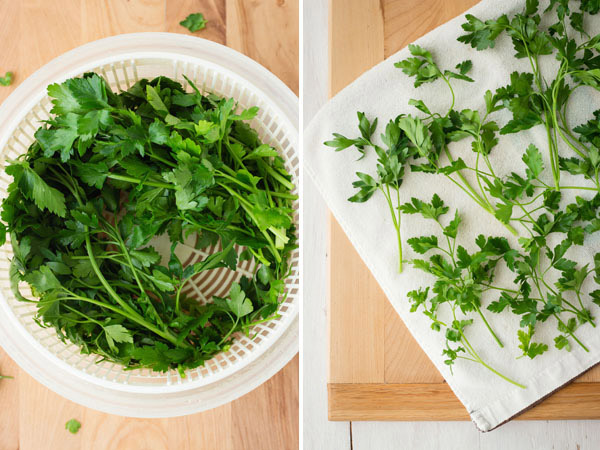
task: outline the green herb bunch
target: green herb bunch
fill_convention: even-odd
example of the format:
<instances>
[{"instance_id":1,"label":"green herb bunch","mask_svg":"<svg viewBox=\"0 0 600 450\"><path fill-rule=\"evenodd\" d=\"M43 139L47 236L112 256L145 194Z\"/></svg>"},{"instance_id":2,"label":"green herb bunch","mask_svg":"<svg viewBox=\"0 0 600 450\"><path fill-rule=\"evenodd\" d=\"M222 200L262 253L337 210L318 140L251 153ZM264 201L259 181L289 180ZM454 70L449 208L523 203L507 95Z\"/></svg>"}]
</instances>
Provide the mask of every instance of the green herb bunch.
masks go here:
<instances>
[{"instance_id":1,"label":"green herb bunch","mask_svg":"<svg viewBox=\"0 0 600 450\"><path fill-rule=\"evenodd\" d=\"M509 85L496 91L493 97L494 110L507 109L512 115L512 119L499 130L501 134L516 133L542 123L545 127L555 189L560 190L560 169L591 179L600 190L598 175L600 168L600 143L597 139L597 120L571 129L568 122L567 109L571 96L578 89L585 86L600 91L600 35L591 37L585 29L585 17L600 12L600 5L595 1L551 0L549 5L540 15L539 0L527 0L524 11L511 17L504 15L484 22L472 15L466 15L467 22L462 27L466 33L458 39L478 50L493 48L498 37L505 32L511 38L515 51L515 58L529 60L531 72L513 72ZM558 63L556 71L541 65L540 56L554 55ZM563 157L559 156L559 146L562 141L571 151L571 155ZM551 16L551 25L543 27L542 15ZM568 24L574 32L571 36ZM548 78L546 73L552 73L552 77Z\"/></svg>"},{"instance_id":2,"label":"green herb bunch","mask_svg":"<svg viewBox=\"0 0 600 450\"><path fill-rule=\"evenodd\" d=\"M361 159L366 153L366 148L370 147L374 149L377 155L376 172L376 177L357 171L358 180L352 184L359 191L347 200L352 202L361 203L366 202L378 191L384 195L391 215L397 238L398 254L398 271L402 273L402 262L401 215L398 209L400 205L400 189L404 175L406 162L414 155L414 148L410 148L408 139L401 128L404 124L402 115L387 123L385 134L380 135L385 147L373 143L372 138L377 126L377 118L371 123L366 117L364 113L358 112L360 137L351 140L335 132L333 140L325 142L325 145L333 147L338 151L354 146L361 154Z\"/></svg>"},{"instance_id":3,"label":"green herb bunch","mask_svg":"<svg viewBox=\"0 0 600 450\"><path fill-rule=\"evenodd\" d=\"M534 120L535 90L532 86L534 74L513 72L509 85L493 93L489 90L484 94L485 112L482 118L478 111L467 109L455 110L455 95L451 79L474 82L468 75L473 63L469 59L458 64L455 71L440 69L430 52L416 45L408 45L412 56L395 64L407 75L415 78L414 87L441 80L448 85L452 100L450 107L444 115L433 111L421 100L411 99L408 103L426 114L424 118L403 114L390 123L388 127L397 126L396 134L389 133L387 129L381 140L388 146L386 153L403 155L397 162L403 167L396 167L395 160L390 165L398 174L396 195L387 195L388 200L402 197L399 188L409 166L412 171L443 175L460 189L485 211L494 216L514 235L519 234L511 222L532 224L534 220L530 218L531 206L539 197L552 201L554 195L550 190L551 186L540 178L542 158L537 149L532 145L523 158L528 167L525 176L514 173L503 177L495 171L489 155L499 142L498 134L508 134L526 130L537 124L561 121L562 129L553 129L549 136L560 135L569 132L566 128L566 100L561 102L561 111L553 118L544 119L543 112L537 111L538 117ZM555 181L554 190L598 191L598 173L600 166L600 134L597 130L600 111L592 120L575 128L571 134L578 133L580 142L587 148L585 155L558 157L556 140L549 141L552 170ZM367 148L372 146L379 154L385 152L372 140L378 119L371 121L361 112L359 118L360 137L352 139L334 132L334 139L325 143L338 151L354 146L364 155ZM362 173L353 185L360 190L350 201L364 201L386 184L384 177L373 178ZM494 21L488 21L486 27L468 38L464 36L459 39L473 44L486 39L490 47L502 31ZM476 156L474 167L467 165L463 159L452 154L449 144L468 138ZM582 175L597 186L567 186L558 184L559 170ZM584 57L577 60L579 65L589 65L600 59L594 56L592 43L600 40L599 35L582 46ZM513 113L513 118L502 127L489 117L494 113L508 107ZM548 31L550 47L562 45L558 35L566 36L566 30L556 25ZM538 23L537 2L529 2L519 20L535 14L532 24ZM393 212L394 226L400 226L399 200ZM586 5L580 14L598 12ZM569 91L569 96L575 88L592 83L587 79ZM469 172L475 176L475 184L468 179ZM567 84L564 78L551 84ZM563 8L557 8L557 14L562 17ZM395 139L389 147L390 137ZM570 75L584 76L579 72Z\"/></svg>"},{"instance_id":4,"label":"green herb bunch","mask_svg":"<svg viewBox=\"0 0 600 450\"><path fill-rule=\"evenodd\" d=\"M284 293L284 281L290 270L287 262L295 244L292 203L297 197L290 192L294 186L277 151L262 142L247 122L257 115L257 107L239 112L234 100L202 93L188 80L193 92L187 92L179 82L165 77L140 80L125 92L113 93L104 79L94 73L49 86L53 117L34 134L36 139L26 152L7 166L5 172L14 177L2 206L2 228L9 233L14 252L10 273L15 294L20 300L37 304L37 320L41 326L54 328L61 339L79 345L83 354L99 354L102 358L132 368L146 367L158 371L195 368L230 346L235 332L248 332L253 325L275 318ZM205 304L186 295L186 286L197 274L220 267L235 271L239 260L251 260L255 263L254 273L232 284L227 298L212 298ZM197 236L196 248L215 246L218 250L197 263L184 266L175 252L191 236ZM172 245L165 264L151 240L166 233ZM19 291L19 282L28 283L36 299L25 298Z\"/></svg>"},{"instance_id":5,"label":"green herb bunch","mask_svg":"<svg viewBox=\"0 0 600 450\"><path fill-rule=\"evenodd\" d=\"M438 235L414 237L407 241L417 254L428 255L428 259L414 259L409 262L414 267L431 275L435 280L432 286L413 290L407 293L411 306L410 312L422 311L431 321L431 328L436 331L445 330L445 347L442 353L446 358L445 362L451 369L458 359L477 363L509 382L521 388L526 388L495 369L479 355L477 350L467 337L466 328L474 323L472 316L475 312L483 322L499 347L503 347L503 343L494 331L481 310L483 294L494 281L496 267L504 259L511 260L515 255L506 238L478 236L476 240L478 250L471 254L461 245L456 244L461 219L457 211L448 225L444 226L441 218L450 210L438 196L434 195L430 204L415 198L400 207L406 214L418 214L437 223L442 231L446 245L438 240ZM439 317L439 312L449 309L450 321Z\"/></svg>"},{"instance_id":6,"label":"green herb bunch","mask_svg":"<svg viewBox=\"0 0 600 450\"><path fill-rule=\"evenodd\" d=\"M447 226L442 225L440 217L447 213L449 209L438 196L434 195L430 203L415 198L400 207L403 213L418 214L439 224L447 245L443 245L436 235L414 237L406 240L416 254L428 254L428 259L411 259L412 266L433 276L435 280L432 286L411 291L407 294L413 312L422 308L425 315L431 319L433 330L446 329L445 363L452 366L457 359L466 359L480 364L510 382L514 382L498 372L482 359L466 336L465 328L476 319L481 319L498 345L504 346L482 312L484 297L497 299L488 303L487 309L494 313L500 313L507 309L520 317L520 328L517 335L522 355L532 359L548 350L548 344L532 341L536 325L551 319L555 320L558 333L553 341L556 348L570 350L572 341L589 351L574 333L580 325L588 323L595 328L594 318L582 294L582 286L592 273L596 284L600 283L600 252L595 255L592 264L580 265L566 256L571 247L583 244L591 223L597 221L600 194L589 200L578 198L577 202L567 206L566 211L555 211L554 215L542 214L538 219L539 231L532 238L520 238L521 251L512 248L505 237L486 237L481 234L475 239L476 252L471 253L456 241L461 221L457 211ZM496 273L502 267L514 273L514 285L509 288L496 283ZM453 320L449 323L439 320L438 310L448 304ZM548 242L549 234L564 232L566 237L552 249ZM600 306L600 289L591 293L592 301ZM558 276L552 277L554 271Z\"/></svg>"}]
</instances>

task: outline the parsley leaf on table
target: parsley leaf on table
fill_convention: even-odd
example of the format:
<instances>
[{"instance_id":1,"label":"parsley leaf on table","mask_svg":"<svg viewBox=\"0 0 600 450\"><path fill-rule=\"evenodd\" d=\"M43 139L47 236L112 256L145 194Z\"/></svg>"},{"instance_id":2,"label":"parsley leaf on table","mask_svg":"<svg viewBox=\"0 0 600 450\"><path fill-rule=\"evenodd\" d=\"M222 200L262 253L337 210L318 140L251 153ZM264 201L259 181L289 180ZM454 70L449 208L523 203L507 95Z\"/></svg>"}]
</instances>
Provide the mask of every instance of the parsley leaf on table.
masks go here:
<instances>
[{"instance_id":1,"label":"parsley leaf on table","mask_svg":"<svg viewBox=\"0 0 600 450\"><path fill-rule=\"evenodd\" d=\"M65 425L65 429L69 431L69 432L73 434L77 434L81 427L81 423L78 420L74 419L70 419Z\"/></svg>"},{"instance_id":2,"label":"parsley leaf on table","mask_svg":"<svg viewBox=\"0 0 600 450\"><path fill-rule=\"evenodd\" d=\"M202 13L193 13L189 15L184 20L180 22L180 25L186 28L193 33L200 30L205 29L207 21L205 19Z\"/></svg>"},{"instance_id":3,"label":"parsley leaf on table","mask_svg":"<svg viewBox=\"0 0 600 450\"><path fill-rule=\"evenodd\" d=\"M9 86L12 84L14 76L13 72L9 72L6 72L4 76L0 77L0 86Z\"/></svg>"}]
</instances>

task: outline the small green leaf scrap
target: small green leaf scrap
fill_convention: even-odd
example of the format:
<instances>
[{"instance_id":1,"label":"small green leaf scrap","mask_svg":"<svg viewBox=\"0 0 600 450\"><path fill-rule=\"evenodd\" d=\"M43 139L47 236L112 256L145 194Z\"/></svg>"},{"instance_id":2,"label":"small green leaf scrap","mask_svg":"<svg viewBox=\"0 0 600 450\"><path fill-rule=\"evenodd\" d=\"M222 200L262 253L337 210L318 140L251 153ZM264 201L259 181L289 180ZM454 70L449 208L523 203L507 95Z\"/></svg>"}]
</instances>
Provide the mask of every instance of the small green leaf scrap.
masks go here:
<instances>
[{"instance_id":1,"label":"small green leaf scrap","mask_svg":"<svg viewBox=\"0 0 600 450\"><path fill-rule=\"evenodd\" d=\"M3 86L9 86L12 84L14 76L13 72L7 71L3 77L0 77L0 85Z\"/></svg>"},{"instance_id":2,"label":"small green leaf scrap","mask_svg":"<svg viewBox=\"0 0 600 450\"><path fill-rule=\"evenodd\" d=\"M65 425L65 429L69 431L70 433L75 434L79 431L82 425L81 424L78 420L74 419L70 419Z\"/></svg>"},{"instance_id":3,"label":"small green leaf scrap","mask_svg":"<svg viewBox=\"0 0 600 450\"><path fill-rule=\"evenodd\" d=\"M180 22L180 26L181 25L186 28L193 33L200 30L204 29L206 27L207 21L204 17L202 13L193 13L189 15L184 20Z\"/></svg>"}]
</instances>

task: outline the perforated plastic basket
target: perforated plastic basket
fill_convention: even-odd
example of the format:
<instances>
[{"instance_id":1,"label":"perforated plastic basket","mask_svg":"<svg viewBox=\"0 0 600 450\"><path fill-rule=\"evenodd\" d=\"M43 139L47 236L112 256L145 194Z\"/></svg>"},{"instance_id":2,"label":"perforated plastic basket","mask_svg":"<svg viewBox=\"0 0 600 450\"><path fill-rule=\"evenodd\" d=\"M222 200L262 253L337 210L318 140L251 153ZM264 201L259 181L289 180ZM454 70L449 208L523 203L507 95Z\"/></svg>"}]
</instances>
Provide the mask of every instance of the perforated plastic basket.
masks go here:
<instances>
[{"instance_id":1,"label":"perforated plastic basket","mask_svg":"<svg viewBox=\"0 0 600 450\"><path fill-rule=\"evenodd\" d=\"M46 386L71 400L92 408L115 414L140 417L171 417L205 410L233 400L255 388L282 368L298 350L299 254L298 249L291 256L291 273L286 282L286 298L280 309L281 317L254 327L248 337L239 334L230 350L217 356L198 369L190 370L182 378L176 370L163 374L146 370L123 370L122 366L100 361L98 356L80 354L78 346L60 342L53 329L40 328L34 321L35 307L18 301L11 291L8 272L13 247L8 243L0 248L0 344L21 367ZM224 46L198 38L171 33L137 33L107 38L84 45L53 60L24 81L0 107L0 197L4 198L11 179L3 170L6 162L27 150L41 121L49 117L51 104L46 92L47 85L92 71L105 76L114 91L126 89L139 79L162 75L177 79L187 88L184 74L202 90L237 99L242 108L257 106L261 109L251 124L263 141L277 149L285 160L298 192L299 163L298 152L298 99L278 78L254 61ZM232 282L252 269L246 261L241 264L235 274L224 269L210 271L196 278L188 289L201 301L209 299L214 295L225 296ZM184 257L189 264L207 255L190 248ZM20 288L25 295L30 293L28 285ZM298 201L293 207L298 211Z\"/></svg>"}]
</instances>

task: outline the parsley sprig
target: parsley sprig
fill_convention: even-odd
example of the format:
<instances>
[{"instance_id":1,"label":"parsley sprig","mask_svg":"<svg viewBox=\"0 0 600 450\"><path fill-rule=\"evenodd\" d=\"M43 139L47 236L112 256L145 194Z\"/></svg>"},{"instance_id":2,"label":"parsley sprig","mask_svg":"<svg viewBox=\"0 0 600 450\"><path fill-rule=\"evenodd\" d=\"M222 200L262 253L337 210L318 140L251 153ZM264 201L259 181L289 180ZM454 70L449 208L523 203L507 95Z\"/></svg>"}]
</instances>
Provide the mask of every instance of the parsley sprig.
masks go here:
<instances>
[{"instance_id":1,"label":"parsley sprig","mask_svg":"<svg viewBox=\"0 0 600 450\"><path fill-rule=\"evenodd\" d=\"M407 241L415 252L422 255L429 254L428 259L411 259L410 264L417 269L432 275L435 279L433 286L411 291L406 295L411 303L411 313L423 308L423 313L432 321L431 328L436 331L445 330L446 345L443 354L448 358L444 361L451 369L457 359L462 359L478 363L507 381L521 388L525 387L499 372L482 359L467 337L466 328L473 323L473 318L467 318L474 312L483 322L498 346L502 348L503 344L492 328L482 311L482 298L486 285L494 280L496 266L511 249L505 238L495 237L486 238L481 234L477 239L478 251L472 254L456 242L461 220L458 211L447 225L442 225L442 217L450 210L438 196L434 195L430 203L414 198L400 208L407 214L419 214L423 217L435 221L439 226L447 244L445 248L439 241L437 235L414 237ZM440 318L439 311L446 306L451 314L451 321L445 321Z\"/></svg>"},{"instance_id":2,"label":"parsley sprig","mask_svg":"<svg viewBox=\"0 0 600 450\"><path fill-rule=\"evenodd\" d=\"M13 72L7 71L4 76L0 76L0 86L9 86L12 84L14 76Z\"/></svg>"},{"instance_id":3,"label":"parsley sprig","mask_svg":"<svg viewBox=\"0 0 600 450\"><path fill-rule=\"evenodd\" d=\"M547 9L539 14L539 0L527 0L524 11L511 18L505 15L484 22L470 14L466 16L467 22L462 26L466 33L459 40L479 50L493 48L496 40L502 33L507 33L513 43L516 59L527 58L532 72L513 72L509 85L496 91L492 101L497 109L506 109L512 113L512 119L500 130L501 134L516 133L542 123L546 129L548 146L555 189L560 190L560 169L575 174L581 174L595 183L596 187L600 189L598 174L600 167L599 149L590 136L590 130L584 125L571 129L568 122L567 109L572 94L582 86L600 90L600 59L598 55L600 35L590 37L584 26L585 14L597 14L599 10L593 2L581 1L578 12L573 9L574 3L567 0L552 0ZM553 73L547 67L542 67L540 57L554 54L559 63L557 68ZM559 146L562 141L575 155L563 159L559 155ZM579 44L574 36L570 36L567 23L584 39ZM542 13L553 17L552 24L546 27L542 25ZM544 77L548 73L552 73L553 78Z\"/></svg>"},{"instance_id":4,"label":"parsley sprig","mask_svg":"<svg viewBox=\"0 0 600 450\"><path fill-rule=\"evenodd\" d=\"M481 310L481 282L491 282L493 278L493 271L499 259L509 249L508 242L503 238L494 238L483 242L479 239L480 253L470 256L462 246L457 246L457 235L461 220L457 211L447 226L442 225L440 218L450 210L436 193L429 204L416 198L411 198L411 203L407 203L401 206L402 212L409 214L419 214L425 218L435 221L440 227L447 244L446 249L441 246L436 235L408 238L408 243L417 254L425 254L433 250L440 252L431 257L429 261L414 259L410 262L413 266L437 277L437 281L433 288L433 292L441 295L440 303L445 301L450 302L463 313L476 312L483 321L485 325L499 346L504 346L486 319ZM464 269L468 270L466 274L462 274ZM474 258L476 264L471 265Z\"/></svg>"},{"instance_id":5,"label":"parsley sprig","mask_svg":"<svg viewBox=\"0 0 600 450\"><path fill-rule=\"evenodd\" d=\"M192 13L187 16L184 20L180 22L180 25L186 28L193 33L200 30L206 28L207 21L202 13Z\"/></svg>"},{"instance_id":6,"label":"parsley sprig","mask_svg":"<svg viewBox=\"0 0 600 450\"><path fill-rule=\"evenodd\" d=\"M594 281L600 285L600 252L594 256L594 265L580 265L567 257L567 252L576 245L583 245L585 235L590 231L589 220L596 221L600 195L591 200L580 199L567 207L568 214L558 211L552 220L545 214L540 215L538 222L541 231L531 238L520 238L521 251L511 248L506 238L478 236L475 241L478 251L471 253L456 241L461 221L458 211L447 225L443 225L440 218L450 210L435 194L430 203L415 198L400 207L404 213L421 215L438 223L447 245L445 249L436 235L414 237L407 240L414 252L421 255L428 255L428 259L411 259L410 264L417 269L432 275L435 279L433 286L410 291L408 295L412 313L422 308L424 314L431 319L433 330L446 329L446 347L442 353L449 358L444 362L451 366L459 359L468 359L479 363L498 375L512 382L484 363L466 337L465 328L480 318L498 345L504 347L481 310L484 299L492 295L500 295L486 306L489 311L498 314L507 309L521 318L517 335L523 355L532 359L548 350L548 344L532 340L537 324L555 319L558 333L554 339L556 349L570 350L573 341L587 352L588 348L575 334L576 328L587 323L595 328L594 317L582 297L582 286L591 274L595 274ZM515 288L498 285L495 280L498 271L507 269L515 274L514 282ZM552 249L547 242L549 234L568 228L567 237ZM453 317L450 323L442 321L437 313L447 304ZM593 302L600 305L600 289L591 293ZM552 278L552 272L557 272L560 276Z\"/></svg>"},{"instance_id":7,"label":"parsley sprig","mask_svg":"<svg viewBox=\"0 0 600 450\"><path fill-rule=\"evenodd\" d=\"M373 143L372 138L377 126L377 118L371 123L366 117L364 113L358 112L360 137L351 140L335 132L333 140L324 143L338 151L354 146L364 157L367 147L373 148L377 154L376 173L375 177L363 172L357 172L358 181L353 182L353 187L359 189L357 193L348 199L351 202L362 203L367 201L378 191L382 193L386 200L392 220L397 239L398 251L398 271L402 273L402 262L401 215L399 210L400 202L400 189L404 175L404 168L407 161L412 155L412 151L408 146L408 139L401 129L402 123L401 117L389 122L386 127L385 134L380 135L385 147Z\"/></svg>"},{"instance_id":8,"label":"parsley sprig","mask_svg":"<svg viewBox=\"0 0 600 450\"><path fill-rule=\"evenodd\" d=\"M54 328L60 339L79 345L83 354L98 354L104 359L132 368L146 367L157 371L193 369L231 346L235 332L249 333L252 326L275 318L284 296L284 281L289 272L288 258L295 245L295 231L292 218L293 184L276 149L264 144L247 122L257 116L256 106L240 112L235 100L201 92L189 79L189 92L178 82L168 78L142 79L123 92L114 93L103 78L93 73L47 87L53 104L51 119L34 134L36 139L27 152L9 164L5 171L14 178L2 207L2 228L9 233L14 255L9 272L16 297L22 301L34 302L38 311L36 319L41 326ZM227 298L202 298L202 292L190 288L190 282L203 273L220 267L235 271L241 260L253 260L255 269L231 285ZM195 235L195 249L204 250L203 259L191 265L180 260L176 250L186 247ZM171 248L165 259L154 247L154 236L167 235ZM34 299L25 298L18 287L23 281L31 287ZM210 247L219 249L208 255Z\"/></svg>"}]
</instances>

